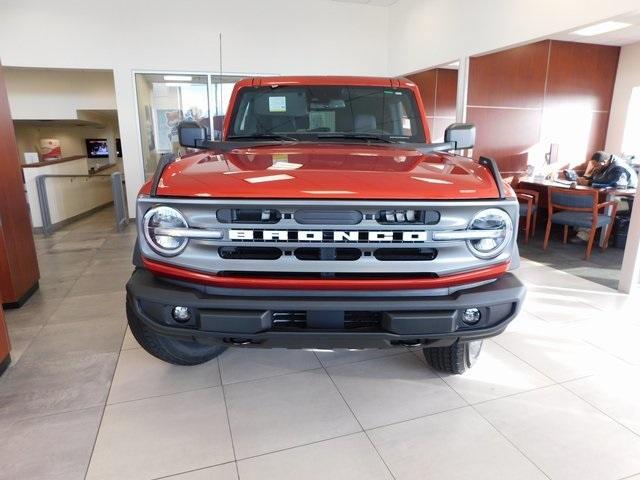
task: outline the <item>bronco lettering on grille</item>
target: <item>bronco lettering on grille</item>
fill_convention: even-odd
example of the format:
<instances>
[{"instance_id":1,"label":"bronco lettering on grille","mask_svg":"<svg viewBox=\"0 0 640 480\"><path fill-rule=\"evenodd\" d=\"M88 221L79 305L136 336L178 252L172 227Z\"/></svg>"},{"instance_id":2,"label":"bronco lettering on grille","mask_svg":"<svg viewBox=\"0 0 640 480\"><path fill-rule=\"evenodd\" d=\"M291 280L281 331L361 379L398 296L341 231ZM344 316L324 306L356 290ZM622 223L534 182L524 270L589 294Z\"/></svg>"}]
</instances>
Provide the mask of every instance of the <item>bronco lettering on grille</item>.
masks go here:
<instances>
[{"instance_id":1,"label":"bronco lettering on grille","mask_svg":"<svg viewBox=\"0 0 640 480\"><path fill-rule=\"evenodd\" d=\"M233 241L248 241L303 242L338 242L342 243L377 242L424 242L428 239L426 231L367 231L361 230L345 231L323 230L265 230L231 229L229 232L229 239Z\"/></svg>"}]
</instances>

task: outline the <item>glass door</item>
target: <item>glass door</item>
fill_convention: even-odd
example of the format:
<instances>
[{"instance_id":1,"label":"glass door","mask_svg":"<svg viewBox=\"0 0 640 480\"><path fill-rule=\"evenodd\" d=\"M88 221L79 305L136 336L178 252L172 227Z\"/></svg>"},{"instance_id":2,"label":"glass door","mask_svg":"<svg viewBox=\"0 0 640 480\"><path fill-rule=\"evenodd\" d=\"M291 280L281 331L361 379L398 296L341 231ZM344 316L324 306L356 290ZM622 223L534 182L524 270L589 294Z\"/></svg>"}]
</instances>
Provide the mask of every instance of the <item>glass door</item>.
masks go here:
<instances>
[{"instance_id":1,"label":"glass door","mask_svg":"<svg viewBox=\"0 0 640 480\"><path fill-rule=\"evenodd\" d=\"M166 153L172 153L179 154L181 150L177 139L177 126L180 121L187 120L193 120L210 130L211 124L208 75L137 73L135 77L138 102L138 111L145 176L148 180L152 176L162 155Z\"/></svg>"}]
</instances>

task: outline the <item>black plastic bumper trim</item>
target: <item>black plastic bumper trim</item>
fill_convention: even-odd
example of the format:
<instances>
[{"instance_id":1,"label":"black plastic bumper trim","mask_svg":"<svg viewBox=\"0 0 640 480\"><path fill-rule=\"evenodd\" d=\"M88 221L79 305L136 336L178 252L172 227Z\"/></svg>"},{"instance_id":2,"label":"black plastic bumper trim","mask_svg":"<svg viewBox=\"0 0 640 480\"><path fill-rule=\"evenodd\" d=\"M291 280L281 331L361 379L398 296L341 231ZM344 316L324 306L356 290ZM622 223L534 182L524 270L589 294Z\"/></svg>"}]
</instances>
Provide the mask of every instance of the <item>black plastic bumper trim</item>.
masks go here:
<instances>
[{"instance_id":1,"label":"black plastic bumper trim","mask_svg":"<svg viewBox=\"0 0 640 480\"><path fill-rule=\"evenodd\" d=\"M191 339L210 344L223 343L237 344L242 343L248 346L298 348L383 348L401 344L431 344L435 342L448 345L460 337L469 340L486 338L500 334L519 311L525 295L525 288L513 274L506 274L493 283L439 297L381 297L374 300L370 297L358 297L357 292L347 297L314 297L304 290L295 295L264 297L252 297L248 291L243 295L204 295L197 290L177 286L158 279L145 269L136 269L127 285L127 300L135 315L149 328L162 335ZM397 312L391 315L408 317L417 312L440 312L475 307L487 309L511 303L510 313L498 323L481 328L469 327L452 331L447 321L440 322L441 330L425 327L423 331L413 331L409 333L394 333L386 331L338 331L307 329L291 331L273 329L259 332L240 328L234 333L227 322L220 330L211 331L216 323L211 321L210 311L253 312L257 315L267 310L276 311L360 311ZM166 305L185 305L202 312L208 318L206 330L168 325L144 312L141 303L148 302Z\"/></svg>"}]
</instances>

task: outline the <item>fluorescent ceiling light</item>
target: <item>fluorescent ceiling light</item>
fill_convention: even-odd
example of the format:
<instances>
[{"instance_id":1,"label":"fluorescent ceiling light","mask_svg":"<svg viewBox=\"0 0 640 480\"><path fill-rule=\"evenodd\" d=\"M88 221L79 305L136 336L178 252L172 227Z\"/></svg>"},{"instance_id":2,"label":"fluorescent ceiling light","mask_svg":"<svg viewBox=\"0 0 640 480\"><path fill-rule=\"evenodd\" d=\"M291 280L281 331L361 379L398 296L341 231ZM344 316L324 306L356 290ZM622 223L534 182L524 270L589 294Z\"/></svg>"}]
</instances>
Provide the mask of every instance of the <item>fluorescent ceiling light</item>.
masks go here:
<instances>
[{"instance_id":1,"label":"fluorescent ceiling light","mask_svg":"<svg viewBox=\"0 0 640 480\"><path fill-rule=\"evenodd\" d=\"M599 35L605 33L622 29L632 25L624 22L610 21L603 22L571 32L573 34L583 36L592 36Z\"/></svg>"},{"instance_id":2,"label":"fluorescent ceiling light","mask_svg":"<svg viewBox=\"0 0 640 480\"><path fill-rule=\"evenodd\" d=\"M165 81L180 81L189 82L193 81L191 76L177 75L164 75L164 77L163 77Z\"/></svg>"}]
</instances>

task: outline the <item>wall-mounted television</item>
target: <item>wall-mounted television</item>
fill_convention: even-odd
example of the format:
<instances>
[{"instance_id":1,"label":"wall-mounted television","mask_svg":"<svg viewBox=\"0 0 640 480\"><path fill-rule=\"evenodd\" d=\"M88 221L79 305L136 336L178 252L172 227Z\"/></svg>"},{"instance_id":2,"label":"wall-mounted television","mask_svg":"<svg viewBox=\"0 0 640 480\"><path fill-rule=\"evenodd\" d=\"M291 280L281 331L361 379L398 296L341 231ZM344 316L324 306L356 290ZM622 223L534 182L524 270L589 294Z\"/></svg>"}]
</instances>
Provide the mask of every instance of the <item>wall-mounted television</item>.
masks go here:
<instances>
[{"instance_id":1,"label":"wall-mounted television","mask_svg":"<svg viewBox=\"0 0 640 480\"><path fill-rule=\"evenodd\" d=\"M107 139L85 139L86 144L87 158L109 158L109 152Z\"/></svg>"},{"instance_id":2,"label":"wall-mounted television","mask_svg":"<svg viewBox=\"0 0 640 480\"><path fill-rule=\"evenodd\" d=\"M116 138L115 143L116 141L116 155L118 158L122 158L122 153L121 140L120 138Z\"/></svg>"}]
</instances>

